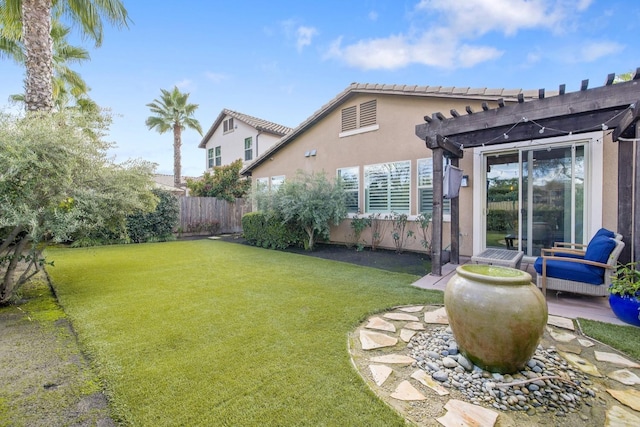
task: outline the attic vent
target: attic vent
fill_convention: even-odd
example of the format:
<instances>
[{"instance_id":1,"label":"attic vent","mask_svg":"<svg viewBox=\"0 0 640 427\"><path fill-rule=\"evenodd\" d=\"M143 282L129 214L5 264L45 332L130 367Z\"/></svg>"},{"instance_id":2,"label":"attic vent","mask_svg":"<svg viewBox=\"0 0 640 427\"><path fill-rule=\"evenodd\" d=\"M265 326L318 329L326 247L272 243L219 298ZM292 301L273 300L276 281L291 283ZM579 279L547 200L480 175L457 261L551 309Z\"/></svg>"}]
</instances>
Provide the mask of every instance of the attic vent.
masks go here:
<instances>
[{"instance_id":1,"label":"attic vent","mask_svg":"<svg viewBox=\"0 0 640 427\"><path fill-rule=\"evenodd\" d=\"M360 104L360 127L364 127L376 124L377 120L377 102L375 99L370 101Z\"/></svg>"},{"instance_id":2,"label":"attic vent","mask_svg":"<svg viewBox=\"0 0 640 427\"><path fill-rule=\"evenodd\" d=\"M342 110L342 132L350 130L356 129L357 125L356 114L356 106L352 106Z\"/></svg>"}]
</instances>

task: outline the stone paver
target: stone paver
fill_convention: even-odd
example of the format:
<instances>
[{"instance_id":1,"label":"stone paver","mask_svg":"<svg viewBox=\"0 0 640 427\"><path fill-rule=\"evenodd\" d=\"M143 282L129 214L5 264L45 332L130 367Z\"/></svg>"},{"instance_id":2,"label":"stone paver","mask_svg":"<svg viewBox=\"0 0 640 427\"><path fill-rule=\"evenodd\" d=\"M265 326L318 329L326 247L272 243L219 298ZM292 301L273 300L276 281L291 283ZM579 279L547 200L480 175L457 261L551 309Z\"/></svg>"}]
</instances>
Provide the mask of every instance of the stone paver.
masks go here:
<instances>
[{"instance_id":1,"label":"stone paver","mask_svg":"<svg viewBox=\"0 0 640 427\"><path fill-rule=\"evenodd\" d=\"M627 359L617 354L606 352L594 351L594 353L596 360L601 361L608 362L617 366L623 367L636 368L640 368L640 364Z\"/></svg>"},{"instance_id":2,"label":"stone paver","mask_svg":"<svg viewBox=\"0 0 640 427\"><path fill-rule=\"evenodd\" d=\"M391 395L391 397L398 400L409 401L417 401L426 400L427 398L420 392L416 388L412 386L410 382L405 380L398 385L396 389Z\"/></svg>"},{"instance_id":3,"label":"stone paver","mask_svg":"<svg viewBox=\"0 0 640 427\"><path fill-rule=\"evenodd\" d=\"M440 397L446 399L450 392L423 369L416 369L407 375L407 367L415 365L416 359L400 353L397 349L406 345L415 334L427 328L416 316L423 316L427 325L448 325L448 319L444 307L422 306L398 307L392 312L373 317L359 330L362 349L371 353L368 367L375 383L379 387L384 385L394 390L389 396L401 404L415 405L420 403L412 403ZM596 351L589 349L597 344L576 334L572 320L550 315L546 335L556 342L555 346L558 355L580 370L595 378L604 378L599 366L607 373L608 381L615 381L623 387L629 386L633 389L617 390L613 388L602 387L598 390L603 394L605 390L622 406L612 405L600 416L606 416L605 426L632 426L640 425L640 392L632 387L640 385L640 377L631 370L640 369L640 364L615 353ZM500 412L459 400L451 399L445 403L446 414L436 419L443 426L494 426ZM592 352L598 367L580 355L585 351ZM408 322L397 330L395 325L387 320ZM590 417L580 413L580 418L585 422L585 426L589 425ZM394 346L393 353L389 354L389 348ZM383 331L388 333L375 332L371 329Z\"/></svg>"},{"instance_id":4,"label":"stone paver","mask_svg":"<svg viewBox=\"0 0 640 427\"><path fill-rule=\"evenodd\" d=\"M409 342L411 339L417 332L416 330L402 329L400 332L400 338L405 342Z\"/></svg>"},{"instance_id":5,"label":"stone paver","mask_svg":"<svg viewBox=\"0 0 640 427\"><path fill-rule=\"evenodd\" d=\"M363 350L368 350L380 348L393 346L397 344L398 340L397 338L388 336L389 335L364 330L360 330L360 339Z\"/></svg>"},{"instance_id":6,"label":"stone paver","mask_svg":"<svg viewBox=\"0 0 640 427\"><path fill-rule=\"evenodd\" d=\"M370 370L374 379L374 382L380 387L387 379L393 371L392 368L385 365L369 365Z\"/></svg>"},{"instance_id":7,"label":"stone paver","mask_svg":"<svg viewBox=\"0 0 640 427\"><path fill-rule=\"evenodd\" d=\"M626 385L636 385L640 384L640 378L634 373L626 369L614 371L607 374L608 377Z\"/></svg>"},{"instance_id":8,"label":"stone paver","mask_svg":"<svg viewBox=\"0 0 640 427\"><path fill-rule=\"evenodd\" d=\"M392 332L396 332L396 327L392 323L388 322L383 319L379 317L372 317L368 322L365 328L385 331Z\"/></svg>"}]
</instances>

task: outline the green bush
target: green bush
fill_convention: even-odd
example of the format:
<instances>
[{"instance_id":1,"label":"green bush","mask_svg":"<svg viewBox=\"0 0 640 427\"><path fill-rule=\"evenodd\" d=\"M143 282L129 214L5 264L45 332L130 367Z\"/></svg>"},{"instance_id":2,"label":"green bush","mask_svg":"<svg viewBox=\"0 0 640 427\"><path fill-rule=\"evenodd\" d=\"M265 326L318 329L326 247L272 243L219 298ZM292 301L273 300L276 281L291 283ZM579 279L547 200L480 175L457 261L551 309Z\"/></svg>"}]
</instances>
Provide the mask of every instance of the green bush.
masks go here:
<instances>
[{"instance_id":1,"label":"green bush","mask_svg":"<svg viewBox=\"0 0 640 427\"><path fill-rule=\"evenodd\" d=\"M173 238L173 231L177 225L179 220L179 207L177 198L169 192L161 189L154 189L153 192L158 199L158 203L155 211L148 213L138 213L127 217L127 232L131 241L137 243L152 241L158 241L169 240Z\"/></svg>"},{"instance_id":2,"label":"green bush","mask_svg":"<svg viewBox=\"0 0 640 427\"><path fill-rule=\"evenodd\" d=\"M243 235L249 244L256 246L273 249L284 249L290 246L303 246L305 239L305 235L304 231L290 223L285 222L281 216L274 212L265 213L261 211L245 214L242 219Z\"/></svg>"}]
</instances>

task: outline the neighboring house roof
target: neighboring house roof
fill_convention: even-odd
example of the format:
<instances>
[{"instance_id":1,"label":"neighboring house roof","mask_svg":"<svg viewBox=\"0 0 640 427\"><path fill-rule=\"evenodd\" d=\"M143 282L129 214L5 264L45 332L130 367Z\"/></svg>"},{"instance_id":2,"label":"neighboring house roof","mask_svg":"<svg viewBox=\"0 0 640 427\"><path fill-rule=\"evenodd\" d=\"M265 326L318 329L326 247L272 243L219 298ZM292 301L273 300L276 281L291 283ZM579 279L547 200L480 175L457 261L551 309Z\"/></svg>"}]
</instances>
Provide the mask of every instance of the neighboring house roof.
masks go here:
<instances>
[{"instance_id":1,"label":"neighboring house roof","mask_svg":"<svg viewBox=\"0 0 640 427\"><path fill-rule=\"evenodd\" d=\"M156 174L153 176L153 180L155 183L156 188L158 188L175 193L180 193L185 194L185 187L176 188L174 185L174 176L166 174ZM186 178L193 179L192 177L182 176L181 181L182 183L186 182Z\"/></svg>"},{"instance_id":2,"label":"neighboring house roof","mask_svg":"<svg viewBox=\"0 0 640 427\"><path fill-rule=\"evenodd\" d=\"M228 116L245 123L259 131L276 135L277 136L283 136L291 132L294 129L279 124L227 109L223 109L211 127L204 136L198 147L201 148L205 148L207 142L211 137L215 131L220 125L227 115Z\"/></svg>"},{"instance_id":3,"label":"neighboring house roof","mask_svg":"<svg viewBox=\"0 0 640 427\"><path fill-rule=\"evenodd\" d=\"M519 96L527 100L539 97L539 90L506 89L430 86L373 84L353 83L314 113L291 132L283 136L280 141L268 149L253 162L239 172L244 175L250 174L252 170L296 138L350 98L358 94L402 95L407 96L460 99L487 100L495 101L501 98L511 101L516 101Z\"/></svg>"}]
</instances>

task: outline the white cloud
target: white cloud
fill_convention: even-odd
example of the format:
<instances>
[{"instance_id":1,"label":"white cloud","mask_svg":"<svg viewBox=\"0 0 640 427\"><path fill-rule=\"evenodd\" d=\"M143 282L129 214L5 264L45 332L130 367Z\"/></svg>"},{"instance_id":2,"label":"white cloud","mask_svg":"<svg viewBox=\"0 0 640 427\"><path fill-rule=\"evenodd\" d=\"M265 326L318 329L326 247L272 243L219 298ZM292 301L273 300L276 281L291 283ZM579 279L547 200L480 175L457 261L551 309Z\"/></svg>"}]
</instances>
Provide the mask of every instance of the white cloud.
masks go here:
<instances>
[{"instance_id":1,"label":"white cloud","mask_svg":"<svg viewBox=\"0 0 640 427\"><path fill-rule=\"evenodd\" d=\"M603 57L621 52L624 48L624 46L618 43L614 42L602 41L594 42L588 43L581 48L580 57L576 59L581 62L592 62L600 59Z\"/></svg>"},{"instance_id":2,"label":"white cloud","mask_svg":"<svg viewBox=\"0 0 640 427\"><path fill-rule=\"evenodd\" d=\"M318 34L318 32L315 28L311 27L299 26L296 31L297 40L296 45L298 52L301 52L305 47L310 45L314 36Z\"/></svg>"},{"instance_id":3,"label":"white cloud","mask_svg":"<svg viewBox=\"0 0 640 427\"><path fill-rule=\"evenodd\" d=\"M229 78L228 76L222 73L209 72L205 72L205 77L209 80L215 83L219 83Z\"/></svg>"},{"instance_id":4,"label":"white cloud","mask_svg":"<svg viewBox=\"0 0 640 427\"><path fill-rule=\"evenodd\" d=\"M576 16L576 11L583 11L591 5L592 0L468 0L461 2L446 0L420 0L415 7L415 18L427 18L426 23L421 23L419 27L429 28L421 33L416 32L417 25L411 25L412 29L403 34L395 34L384 37L362 40L343 46L342 37L335 39L326 53L324 58L331 58L340 60L355 68L368 69L397 69L415 63L442 68L472 67L478 64L499 58L504 52L496 47L474 42L488 33L498 33L510 37L522 30L542 29L556 33L566 30Z\"/></svg>"},{"instance_id":5,"label":"white cloud","mask_svg":"<svg viewBox=\"0 0 640 427\"><path fill-rule=\"evenodd\" d=\"M191 80L188 79L184 79L174 84L180 89L187 89L191 87L193 83Z\"/></svg>"}]
</instances>

